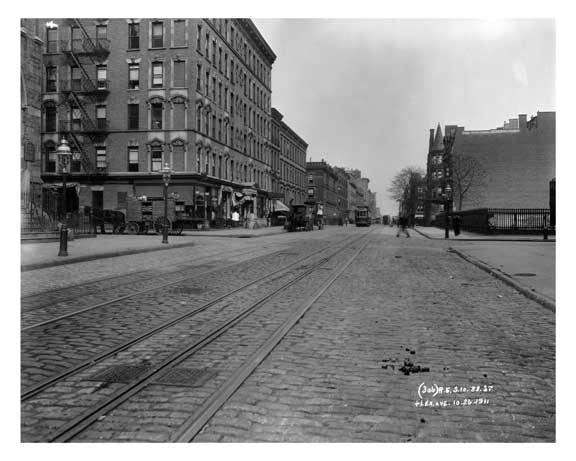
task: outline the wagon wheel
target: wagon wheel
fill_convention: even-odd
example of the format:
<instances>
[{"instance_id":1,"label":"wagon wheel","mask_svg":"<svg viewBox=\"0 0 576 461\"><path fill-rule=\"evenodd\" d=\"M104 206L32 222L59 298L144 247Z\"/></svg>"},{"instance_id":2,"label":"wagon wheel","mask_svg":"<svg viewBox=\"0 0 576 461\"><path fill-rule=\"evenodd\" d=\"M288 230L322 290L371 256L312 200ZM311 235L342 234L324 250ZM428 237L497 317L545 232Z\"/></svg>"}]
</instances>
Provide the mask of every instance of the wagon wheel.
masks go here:
<instances>
[{"instance_id":1,"label":"wagon wheel","mask_svg":"<svg viewBox=\"0 0 576 461\"><path fill-rule=\"evenodd\" d=\"M164 222L169 230L171 227L171 223L169 219L166 219L166 221L164 221L164 217L158 217L154 223L154 228L157 234L162 234L163 230L163 228Z\"/></svg>"},{"instance_id":2,"label":"wagon wheel","mask_svg":"<svg viewBox=\"0 0 576 461\"><path fill-rule=\"evenodd\" d=\"M175 221L172 226L172 232L176 234L177 235L181 235L183 231L184 226L182 221Z\"/></svg>"},{"instance_id":3,"label":"wagon wheel","mask_svg":"<svg viewBox=\"0 0 576 461\"><path fill-rule=\"evenodd\" d=\"M138 223L136 222L129 222L126 227L125 230L127 234L135 234L139 233L140 229L140 227Z\"/></svg>"}]
</instances>

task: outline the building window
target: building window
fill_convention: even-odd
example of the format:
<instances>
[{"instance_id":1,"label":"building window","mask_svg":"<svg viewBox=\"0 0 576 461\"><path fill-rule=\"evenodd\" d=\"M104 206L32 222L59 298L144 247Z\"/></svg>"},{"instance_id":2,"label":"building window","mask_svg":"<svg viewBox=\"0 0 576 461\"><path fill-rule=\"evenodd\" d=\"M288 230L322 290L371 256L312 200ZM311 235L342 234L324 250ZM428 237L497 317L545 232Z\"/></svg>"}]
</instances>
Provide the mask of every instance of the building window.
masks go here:
<instances>
[{"instance_id":1,"label":"building window","mask_svg":"<svg viewBox=\"0 0 576 461\"><path fill-rule=\"evenodd\" d=\"M213 40L212 43L212 62L215 67L216 65L216 40Z\"/></svg>"},{"instance_id":2,"label":"building window","mask_svg":"<svg viewBox=\"0 0 576 461\"><path fill-rule=\"evenodd\" d=\"M208 96L209 96L209 86L210 78L210 74L207 70L205 77L205 95Z\"/></svg>"},{"instance_id":3,"label":"building window","mask_svg":"<svg viewBox=\"0 0 576 461\"><path fill-rule=\"evenodd\" d=\"M216 101L216 79L214 76L212 79L212 99L215 104Z\"/></svg>"},{"instance_id":4,"label":"building window","mask_svg":"<svg viewBox=\"0 0 576 461\"><path fill-rule=\"evenodd\" d=\"M128 49L140 49L140 23L128 23Z\"/></svg>"},{"instance_id":5,"label":"building window","mask_svg":"<svg viewBox=\"0 0 576 461\"><path fill-rule=\"evenodd\" d=\"M58 51L58 29L56 28L48 28L47 31L46 49L47 53L57 53Z\"/></svg>"},{"instance_id":6,"label":"building window","mask_svg":"<svg viewBox=\"0 0 576 461\"><path fill-rule=\"evenodd\" d=\"M161 62L155 62L153 63L152 64L152 87L155 88L159 88L163 87L163 81L164 77L163 68L163 63Z\"/></svg>"},{"instance_id":7,"label":"building window","mask_svg":"<svg viewBox=\"0 0 576 461\"><path fill-rule=\"evenodd\" d=\"M70 32L71 38L71 50L74 51L81 51L83 50L82 43L82 34L80 28L76 27L72 27Z\"/></svg>"},{"instance_id":8,"label":"building window","mask_svg":"<svg viewBox=\"0 0 576 461\"><path fill-rule=\"evenodd\" d=\"M210 39L210 35L208 32L205 37L205 58L208 59L209 59L209 51Z\"/></svg>"},{"instance_id":9,"label":"building window","mask_svg":"<svg viewBox=\"0 0 576 461\"><path fill-rule=\"evenodd\" d=\"M98 66L97 67L97 88L100 89L107 89L107 66L105 65L100 65Z\"/></svg>"},{"instance_id":10,"label":"building window","mask_svg":"<svg viewBox=\"0 0 576 461\"><path fill-rule=\"evenodd\" d=\"M71 72L71 88L69 88L73 91L82 91L82 83L81 72L80 68L76 66L72 66L70 70Z\"/></svg>"},{"instance_id":11,"label":"building window","mask_svg":"<svg viewBox=\"0 0 576 461\"><path fill-rule=\"evenodd\" d=\"M139 170L139 151L138 147L129 147L128 150L128 171L131 172L138 172Z\"/></svg>"},{"instance_id":12,"label":"building window","mask_svg":"<svg viewBox=\"0 0 576 461\"><path fill-rule=\"evenodd\" d=\"M185 129L185 106L184 101L173 102L173 124L172 128L182 130L180 129Z\"/></svg>"},{"instance_id":13,"label":"building window","mask_svg":"<svg viewBox=\"0 0 576 461\"><path fill-rule=\"evenodd\" d=\"M107 167L106 156L106 149L103 147L97 147L96 150L96 165L97 169L104 169Z\"/></svg>"},{"instance_id":14,"label":"building window","mask_svg":"<svg viewBox=\"0 0 576 461\"><path fill-rule=\"evenodd\" d=\"M72 107L71 110L71 130L74 131L81 131L82 129L82 125L81 112L79 108L77 107Z\"/></svg>"},{"instance_id":15,"label":"building window","mask_svg":"<svg viewBox=\"0 0 576 461\"><path fill-rule=\"evenodd\" d=\"M185 87L185 61L179 61L181 60L177 61L174 61L174 77L173 75L174 83L174 87Z\"/></svg>"},{"instance_id":16,"label":"building window","mask_svg":"<svg viewBox=\"0 0 576 461\"><path fill-rule=\"evenodd\" d=\"M135 63L133 64L129 64L129 79L128 88L131 89L139 89L139 64Z\"/></svg>"},{"instance_id":17,"label":"building window","mask_svg":"<svg viewBox=\"0 0 576 461\"><path fill-rule=\"evenodd\" d=\"M163 109L163 103L151 103L151 129L155 130L158 129L162 129Z\"/></svg>"},{"instance_id":18,"label":"building window","mask_svg":"<svg viewBox=\"0 0 576 461\"><path fill-rule=\"evenodd\" d=\"M57 90L57 67L55 66L47 66L46 69L46 92L56 92Z\"/></svg>"},{"instance_id":19,"label":"building window","mask_svg":"<svg viewBox=\"0 0 576 461\"><path fill-rule=\"evenodd\" d=\"M107 40L107 25L102 24L96 26L96 39L97 43L102 42L102 44L105 44Z\"/></svg>"},{"instance_id":20,"label":"building window","mask_svg":"<svg viewBox=\"0 0 576 461\"><path fill-rule=\"evenodd\" d=\"M151 48L160 48L164 46L164 26L163 22L153 22L152 25Z\"/></svg>"},{"instance_id":21,"label":"building window","mask_svg":"<svg viewBox=\"0 0 576 461\"><path fill-rule=\"evenodd\" d=\"M139 104L128 104L128 130L138 130L139 128Z\"/></svg>"},{"instance_id":22,"label":"building window","mask_svg":"<svg viewBox=\"0 0 576 461\"><path fill-rule=\"evenodd\" d=\"M73 150L70 166L70 172L75 173L80 173L81 171L81 156L80 152L74 151Z\"/></svg>"},{"instance_id":23,"label":"building window","mask_svg":"<svg viewBox=\"0 0 576 461\"><path fill-rule=\"evenodd\" d=\"M46 172L56 172L56 156L57 158L56 150L56 146L52 144L45 146L46 160Z\"/></svg>"},{"instance_id":24,"label":"building window","mask_svg":"<svg viewBox=\"0 0 576 461\"><path fill-rule=\"evenodd\" d=\"M173 42L173 46L177 47L186 45L185 26L186 25L185 20L180 19L176 19L173 24L174 28Z\"/></svg>"},{"instance_id":25,"label":"building window","mask_svg":"<svg viewBox=\"0 0 576 461\"><path fill-rule=\"evenodd\" d=\"M197 43L196 47L198 52L201 52L201 39L202 29L202 25L197 25Z\"/></svg>"},{"instance_id":26,"label":"building window","mask_svg":"<svg viewBox=\"0 0 576 461\"><path fill-rule=\"evenodd\" d=\"M202 68L201 64L197 64L197 74L196 87L197 91L201 91L201 80Z\"/></svg>"},{"instance_id":27,"label":"building window","mask_svg":"<svg viewBox=\"0 0 576 461\"><path fill-rule=\"evenodd\" d=\"M54 106L47 106L45 109L45 132L55 132L57 131L56 127L57 123L56 124L57 118L57 108L54 104Z\"/></svg>"},{"instance_id":28,"label":"building window","mask_svg":"<svg viewBox=\"0 0 576 461\"><path fill-rule=\"evenodd\" d=\"M105 130L106 128L106 106L102 105L98 105L100 106L96 106L96 116L97 128L100 130Z\"/></svg>"},{"instance_id":29,"label":"building window","mask_svg":"<svg viewBox=\"0 0 576 461\"><path fill-rule=\"evenodd\" d=\"M162 167L162 154L163 154L161 146L152 146L151 151L151 171L155 172L156 171L160 171Z\"/></svg>"},{"instance_id":30,"label":"building window","mask_svg":"<svg viewBox=\"0 0 576 461\"><path fill-rule=\"evenodd\" d=\"M213 177L216 176L216 155L214 152L212 155L212 161L211 174Z\"/></svg>"},{"instance_id":31,"label":"building window","mask_svg":"<svg viewBox=\"0 0 576 461\"><path fill-rule=\"evenodd\" d=\"M215 138L216 136L216 117L214 114L212 117L212 129L211 134L212 138Z\"/></svg>"},{"instance_id":32,"label":"building window","mask_svg":"<svg viewBox=\"0 0 576 461\"><path fill-rule=\"evenodd\" d=\"M172 151L173 159L173 163L172 168L176 171L185 171L185 166L184 162L185 156L184 144L180 142L173 145L173 153Z\"/></svg>"}]
</instances>

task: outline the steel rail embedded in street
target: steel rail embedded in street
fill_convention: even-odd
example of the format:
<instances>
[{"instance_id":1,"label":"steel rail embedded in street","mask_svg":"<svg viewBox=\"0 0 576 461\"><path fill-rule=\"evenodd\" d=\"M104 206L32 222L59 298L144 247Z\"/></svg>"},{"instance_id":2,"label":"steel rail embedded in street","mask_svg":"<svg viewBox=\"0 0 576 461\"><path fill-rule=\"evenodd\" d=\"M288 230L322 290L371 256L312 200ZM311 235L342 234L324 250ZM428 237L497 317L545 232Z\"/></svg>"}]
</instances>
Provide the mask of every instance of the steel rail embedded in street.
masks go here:
<instances>
[{"instance_id":1,"label":"steel rail embedded in street","mask_svg":"<svg viewBox=\"0 0 576 461\"><path fill-rule=\"evenodd\" d=\"M239 292L259 283L289 269L298 264L330 248L332 245L328 245L295 261L281 268L255 280L249 282L236 289L230 291L202 305L175 317L143 333L107 350L102 353L85 360L79 364L41 382L22 392L21 397L21 402L27 401L41 392L66 378L79 372L105 359L166 329L191 316L196 315L227 298L231 297ZM340 244L354 238L349 236L335 243ZM229 266L232 267L241 263L236 263ZM181 280L173 283L180 283Z\"/></svg>"},{"instance_id":2,"label":"steel rail embedded in street","mask_svg":"<svg viewBox=\"0 0 576 461\"><path fill-rule=\"evenodd\" d=\"M116 408L144 388L154 380L159 378L164 374L216 339L279 293L285 290L303 279L346 249L350 249L350 245L346 245L313 265L294 279L289 281L273 291L253 302L247 307L224 323L220 324L191 345L177 351L137 379L111 395L99 404L64 425L48 437L47 442L68 442L95 422L103 415ZM368 238L369 232L364 234L359 238L352 243ZM355 254L350 263L354 260L364 247L363 245ZM320 295L327 289L328 285L321 288ZM312 299L317 300L319 294ZM331 279L331 284L337 278ZM292 316L287 323L293 320ZM349 265L345 264L344 269ZM339 275L344 271L339 271Z\"/></svg>"}]
</instances>

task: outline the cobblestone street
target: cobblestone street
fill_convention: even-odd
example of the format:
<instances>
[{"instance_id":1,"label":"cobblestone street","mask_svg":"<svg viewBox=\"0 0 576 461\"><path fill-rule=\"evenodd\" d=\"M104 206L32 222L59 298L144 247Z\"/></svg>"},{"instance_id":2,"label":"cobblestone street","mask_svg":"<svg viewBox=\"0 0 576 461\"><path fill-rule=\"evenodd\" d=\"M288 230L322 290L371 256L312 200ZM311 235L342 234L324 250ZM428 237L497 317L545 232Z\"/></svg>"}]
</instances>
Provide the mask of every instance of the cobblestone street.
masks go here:
<instances>
[{"instance_id":1,"label":"cobblestone street","mask_svg":"<svg viewBox=\"0 0 576 461\"><path fill-rule=\"evenodd\" d=\"M236 266L227 267L226 280L249 281L251 272L273 271L274 263L283 264L321 244L367 235L367 246L305 314L194 437L193 442L547 442L555 441L555 314L448 250L449 243L413 234L411 239L395 237L395 229L376 225L367 232L355 227L331 227L321 232L286 234L261 237L258 243L227 239L224 245L209 240L201 246L179 249L177 263L188 271L196 265L213 269L241 254ZM285 316L305 301L306 283L273 303L253 320L249 317L228 334L193 356L189 368L214 372L195 393L185 387L149 385L148 389L81 435L77 441L168 441L181 424L242 364ZM69 359L57 361L57 355L87 357L90 349L74 339L88 334L102 350L120 341L120 333L112 333L120 315L146 318L147 329L164 317L217 296L218 284L190 303L183 286L158 303L153 290L140 300L127 301L119 312L99 308L82 320L74 316L61 334L59 324L22 333L25 355L23 377L51 375L53 367L66 365ZM23 441L41 441L53 429L119 387L116 383L107 390L92 381L96 369L89 370L23 404ZM153 363L168 355L171 347L178 347L225 319L229 303L196 318L193 327L183 324L122 353L111 363ZM170 278L169 252L162 252L161 265L154 252L106 260L117 278L126 273L137 277L136 266L147 276L156 268L161 276ZM103 281L104 259L55 268L67 275L69 284ZM30 285L29 294L51 285L48 268L23 273L23 287ZM52 312L37 308L22 313L32 322L68 309L67 300ZM123 319L122 335L139 330ZM41 342L48 344L62 343L52 353L49 347L35 350ZM241 296L247 303L257 292L252 289ZM85 321L89 323L77 334L72 332ZM316 272L324 278L332 269ZM140 306L136 315L127 310ZM319 283L310 278L310 289ZM31 280L44 274L35 285ZM209 279L201 287L210 287Z\"/></svg>"},{"instance_id":2,"label":"cobblestone street","mask_svg":"<svg viewBox=\"0 0 576 461\"><path fill-rule=\"evenodd\" d=\"M395 239L390 229L378 228L364 257L316 304L213 419L195 441L253 441L488 442L554 441L555 436L554 315L479 269L447 252L441 242L434 244L421 238ZM436 394L437 386L444 386L444 392Z\"/></svg>"}]
</instances>

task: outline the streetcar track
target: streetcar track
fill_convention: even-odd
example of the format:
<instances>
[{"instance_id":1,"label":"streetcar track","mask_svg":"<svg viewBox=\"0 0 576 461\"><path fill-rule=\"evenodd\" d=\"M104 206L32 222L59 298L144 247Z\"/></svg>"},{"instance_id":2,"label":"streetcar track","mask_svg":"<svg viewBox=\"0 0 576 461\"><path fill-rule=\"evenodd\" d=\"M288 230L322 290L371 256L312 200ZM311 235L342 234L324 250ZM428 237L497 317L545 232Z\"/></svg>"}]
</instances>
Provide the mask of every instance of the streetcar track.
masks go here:
<instances>
[{"instance_id":1,"label":"streetcar track","mask_svg":"<svg viewBox=\"0 0 576 461\"><path fill-rule=\"evenodd\" d=\"M188 264L179 264L177 269L166 272L161 272L166 266L156 269L151 269L134 272L120 277L124 280L119 281L113 285L103 288L95 285L111 280L118 280L118 276L105 277L98 280L39 292L21 297L22 312L30 312L61 303L76 299L81 299L87 295L100 294L104 288L107 290L121 287L126 283L126 279L133 278L139 274L152 273L150 277L139 279L137 283L143 283L149 280L169 276L184 270L194 270L201 266L197 264L192 265ZM64 292L82 290L82 294L69 296L54 300L50 300L39 305L35 305L29 308L23 306L27 303L34 304L33 300L37 299L42 302L46 296L51 296L55 293ZM202 258L197 259L196 262L203 262L227 253L224 251L213 255L208 255ZM238 255L244 256L253 252L249 250ZM89 291L84 290L92 285L93 290Z\"/></svg>"},{"instance_id":2,"label":"streetcar track","mask_svg":"<svg viewBox=\"0 0 576 461\"><path fill-rule=\"evenodd\" d=\"M73 419L48 436L47 442L67 442L90 426L102 416L120 405L147 386L160 378L176 366L215 340L279 293L296 284L337 255L350 248L347 244L330 254L323 258L293 279L261 297L224 322L220 322L201 338L186 347L174 352L168 357L88 410ZM311 299L303 308L298 309L296 314L291 315L274 334L257 351L259 359L247 361L249 369L243 366L232 375L221 388L221 393L226 394L226 399L233 393L266 356L313 304L347 268L361 252L367 243L368 232L355 241L365 239L366 243L332 276ZM226 401L217 395L215 404L211 397L202 407L208 406L208 412L203 409L203 415L215 412ZM197 433L206 422L198 426L195 419L185 426L185 432L177 434L178 440L189 437L190 431ZM263 354L263 347L272 348Z\"/></svg>"},{"instance_id":3,"label":"streetcar track","mask_svg":"<svg viewBox=\"0 0 576 461\"><path fill-rule=\"evenodd\" d=\"M331 244L305 256L260 278L251 281L202 305L166 321L157 326L152 328L97 355L89 358L76 365L33 386L22 392L21 397L21 402L28 400L46 389L68 377L77 373L87 368L152 336L194 315L198 314L241 291L251 286L261 283L263 281L276 276L280 273L294 271L294 267L303 261L316 255L330 248ZM336 244L340 244L354 238L354 236L337 241ZM179 280L170 284L180 283L183 280ZM152 291L156 287L146 291ZM306 273L311 272L308 268ZM367 234L362 234L362 238Z\"/></svg>"},{"instance_id":4,"label":"streetcar track","mask_svg":"<svg viewBox=\"0 0 576 461\"><path fill-rule=\"evenodd\" d=\"M142 290L137 291L115 298L105 301L56 317L27 326L21 329L21 332L32 330L68 318L99 308L127 299L158 290L186 281L186 280L198 278L200 274L196 274L192 275L188 275L185 277ZM201 274L203 277L214 272L232 268L238 265L245 263L247 261L240 261L221 267L217 267ZM164 277L171 274L163 274L151 278L147 280ZM204 268L207 266L194 266L189 269L191 270L196 270L199 268ZM254 251L248 251L239 255L242 256L252 253Z\"/></svg>"}]
</instances>

